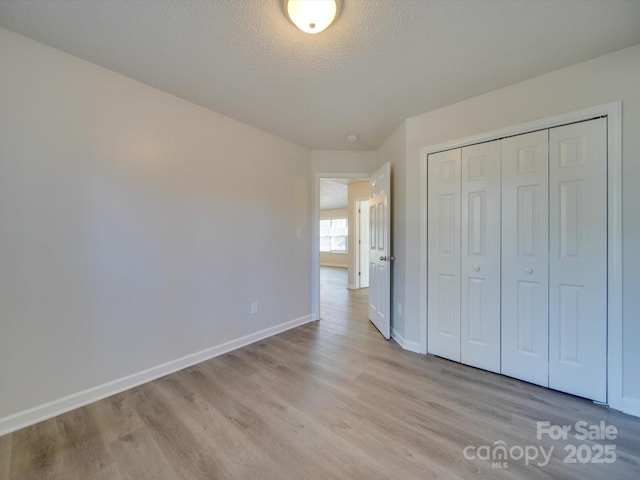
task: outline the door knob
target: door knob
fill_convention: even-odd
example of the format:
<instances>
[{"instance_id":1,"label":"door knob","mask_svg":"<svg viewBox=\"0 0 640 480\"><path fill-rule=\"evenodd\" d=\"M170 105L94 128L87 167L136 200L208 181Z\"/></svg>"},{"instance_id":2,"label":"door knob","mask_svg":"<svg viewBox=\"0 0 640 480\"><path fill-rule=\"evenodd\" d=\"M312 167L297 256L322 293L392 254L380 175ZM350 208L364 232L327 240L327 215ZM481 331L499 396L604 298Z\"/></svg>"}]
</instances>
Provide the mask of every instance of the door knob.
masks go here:
<instances>
[{"instance_id":1,"label":"door knob","mask_svg":"<svg viewBox=\"0 0 640 480\"><path fill-rule=\"evenodd\" d=\"M386 261L387 259L387 257L385 256L381 256L379 257L380 261Z\"/></svg>"},{"instance_id":2,"label":"door knob","mask_svg":"<svg viewBox=\"0 0 640 480\"><path fill-rule=\"evenodd\" d=\"M532 267L527 267L526 266L525 271L527 274L532 274L534 270Z\"/></svg>"},{"instance_id":3,"label":"door knob","mask_svg":"<svg viewBox=\"0 0 640 480\"><path fill-rule=\"evenodd\" d=\"M481 266L474 266L473 270L476 272L479 272L481 268L479 267Z\"/></svg>"}]
</instances>

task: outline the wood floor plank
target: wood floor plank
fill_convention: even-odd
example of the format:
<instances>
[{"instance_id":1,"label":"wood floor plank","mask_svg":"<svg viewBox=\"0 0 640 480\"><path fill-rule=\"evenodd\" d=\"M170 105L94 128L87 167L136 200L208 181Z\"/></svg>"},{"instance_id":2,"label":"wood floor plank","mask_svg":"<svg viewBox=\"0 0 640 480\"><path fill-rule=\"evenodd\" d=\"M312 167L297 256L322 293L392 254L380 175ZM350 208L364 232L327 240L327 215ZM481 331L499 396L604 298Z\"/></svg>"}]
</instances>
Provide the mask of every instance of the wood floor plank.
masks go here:
<instances>
[{"instance_id":1,"label":"wood floor plank","mask_svg":"<svg viewBox=\"0 0 640 480\"><path fill-rule=\"evenodd\" d=\"M11 457L12 443L12 435L5 435L0 437L0 479L9 478L10 474Z\"/></svg>"},{"instance_id":2,"label":"wood floor plank","mask_svg":"<svg viewBox=\"0 0 640 480\"><path fill-rule=\"evenodd\" d=\"M120 393L89 405L86 407L93 419L97 428L100 432L104 443L108 444L121 437L144 427L143 422L131 403L132 396L136 390L135 389Z\"/></svg>"},{"instance_id":3,"label":"wood floor plank","mask_svg":"<svg viewBox=\"0 0 640 480\"><path fill-rule=\"evenodd\" d=\"M64 471L73 472L73 478L84 479L98 475L101 471L108 468L114 463L107 449L105 441L90 408L80 408L59 416L54 419L57 423L60 431L64 432L65 447L64 452L64 465L72 467Z\"/></svg>"},{"instance_id":4,"label":"wood floor plank","mask_svg":"<svg viewBox=\"0 0 640 480\"><path fill-rule=\"evenodd\" d=\"M60 479L68 480L221 479L287 480L352 478L357 479L550 479L585 480L595 479L638 480L640 476L640 420L585 400L446 360L405 351L392 341L385 341L368 319L367 290L346 290L346 271L324 267L321 272L321 320L293 329L69 413L0 438L0 479L5 480ZM578 420L597 426L601 420L619 429L615 440L578 440L571 434L566 439L536 438L540 421L575 427ZM525 463L524 458L509 458L507 464L496 465L493 458L465 458L464 448L493 447L501 442L508 447L533 447L550 452L548 464ZM615 447L616 460L612 463L565 463L570 445L583 448L583 454L591 454L607 443Z\"/></svg>"},{"instance_id":5,"label":"wood floor plank","mask_svg":"<svg viewBox=\"0 0 640 480\"><path fill-rule=\"evenodd\" d=\"M254 394L257 398L251 400L261 404L264 417L269 419L271 431L277 441L287 445L309 460L306 452L315 452L317 458L311 459L310 466L311 470L315 475L321 468L327 472L326 478L349 478L388 479L395 478L380 462L379 458L372 457L369 453L360 448L360 445L349 442L340 434L336 434L326 423L315 420L314 415L297 408L287 401L276 391L266 389ZM322 459L331 459L331 462L322 461ZM288 476L294 478L290 471Z\"/></svg>"},{"instance_id":6,"label":"wood floor plank","mask_svg":"<svg viewBox=\"0 0 640 480\"><path fill-rule=\"evenodd\" d=\"M114 463L111 463L104 468L95 472L87 477L85 476L86 480L124 480L118 468L118 465ZM155 477L160 479L165 477Z\"/></svg>"},{"instance_id":7,"label":"wood floor plank","mask_svg":"<svg viewBox=\"0 0 640 480\"><path fill-rule=\"evenodd\" d=\"M446 457L456 458L459 452L446 452L437 444L443 440L432 435L427 430L413 436L398 420L397 416L380 409L380 404L373 408L352 395L353 389L347 382L341 385L327 384L321 376L314 381L309 381L300 387L298 382L286 386L287 400L316 418L354 445L361 445L364 441L372 461L378 458L385 458L385 463L393 467L399 472L405 472L405 478L421 478L409 475L416 473L412 464L414 460L420 463L422 472L429 477L437 478L446 474L446 478L457 478L456 473L429 460L435 458L441 460Z\"/></svg>"},{"instance_id":8,"label":"wood floor plank","mask_svg":"<svg viewBox=\"0 0 640 480\"><path fill-rule=\"evenodd\" d=\"M162 380L162 395L179 414L181 419L194 435L201 445L212 445L216 452L233 452L233 454L223 454L219 459L229 478L260 479L280 479L286 477L286 473L277 462L275 462L259 449L246 448L248 442L245 436L245 429L232 422L219 411L215 406L204 399L201 394L192 392L184 383L186 372Z\"/></svg>"},{"instance_id":9,"label":"wood floor plank","mask_svg":"<svg viewBox=\"0 0 640 480\"><path fill-rule=\"evenodd\" d=\"M74 470L65 465L65 453L67 449L67 440L56 419L51 419L18 431L12 434L11 454L10 479L31 479L72 480L76 478Z\"/></svg>"},{"instance_id":10,"label":"wood floor plank","mask_svg":"<svg viewBox=\"0 0 640 480\"><path fill-rule=\"evenodd\" d=\"M124 475L117 474L124 480L154 480L158 479L173 480L179 480L179 477L174 473L170 463L166 459L146 429L140 427L140 429L124 434L109 443L109 451L117 464L125 466Z\"/></svg>"},{"instance_id":11,"label":"wood floor plank","mask_svg":"<svg viewBox=\"0 0 640 480\"><path fill-rule=\"evenodd\" d=\"M246 398L236 396L228 385L219 382L206 371L190 371L188 375L187 381L202 393L203 397L237 428L243 433L246 447L260 450L273 461L288 466L288 471L293 472L303 478L334 478L327 469L326 462L316 458L310 458L295 439L282 434L279 425L269 416L261 415L262 402L248 402ZM290 473L283 478L293 478Z\"/></svg>"},{"instance_id":12,"label":"wood floor plank","mask_svg":"<svg viewBox=\"0 0 640 480\"><path fill-rule=\"evenodd\" d=\"M387 418L381 418L348 395L343 395L339 392L327 390L326 386L318 383L314 386L307 385L298 391L295 385L288 385L286 389L287 394L286 401L319 424L325 426L343 447L344 451L357 450L367 459L366 464L377 465L383 460L385 466L381 471L392 471L401 478L421 478L421 474L428 478L437 478L447 472L449 478L462 478L443 469L423 461L425 457L424 453L407 448L409 443L403 433L399 438L395 438L391 433L398 430L398 425ZM270 382L273 390L281 390L274 382ZM430 454L434 449L430 449L426 455ZM351 478L366 478L357 476Z\"/></svg>"},{"instance_id":13,"label":"wood floor plank","mask_svg":"<svg viewBox=\"0 0 640 480\"><path fill-rule=\"evenodd\" d=\"M163 455L169 462L179 478L187 478L195 480L205 480L213 478L225 478L217 459L207 456L191 432L180 420L175 412L157 394L157 382L151 382L133 396L133 402L136 410L142 419L151 436L158 446Z\"/></svg>"}]
</instances>

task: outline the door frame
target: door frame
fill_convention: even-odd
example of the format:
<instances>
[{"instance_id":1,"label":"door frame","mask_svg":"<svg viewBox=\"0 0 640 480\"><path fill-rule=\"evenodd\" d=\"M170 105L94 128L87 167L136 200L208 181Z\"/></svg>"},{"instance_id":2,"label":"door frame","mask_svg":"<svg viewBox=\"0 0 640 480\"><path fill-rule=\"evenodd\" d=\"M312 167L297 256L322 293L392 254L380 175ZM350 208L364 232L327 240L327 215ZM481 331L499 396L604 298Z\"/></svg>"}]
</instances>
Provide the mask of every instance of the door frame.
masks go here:
<instances>
[{"instance_id":1,"label":"door frame","mask_svg":"<svg viewBox=\"0 0 640 480\"><path fill-rule=\"evenodd\" d=\"M354 266L356 274L356 283L352 285L348 285L348 288L354 289L358 289L362 288L361 277L360 273L362 269L361 261L360 261L362 254L361 250L362 250L360 242L361 238L361 213L359 210L358 206L360 202L368 202L370 197L357 197L352 200L354 200L353 211L354 209L355 227L355 240L354 245L356 251L354 255Z\"/></svg>"},{"instance_id":2,"label":"door frame","mask_svg":"<svg viewBox=\"0 0 640 480\"><path fill-rule=\"evenodd\" d=\"M312 275L311 282L311 309L312 321L320 320L320 261L319 238L320 204L320 178L341 178L359 180L370 180L372 173L360 172L316 172L313 179L312 190L313 205L311 231L311 271Z\"/></svg>"},{"instance_id":3,"label":"door frame","mask_svg":"<svg viewBox=\"0 0 640 480\"><path fill-rule=\"evenodd\" d=\"M623 411L622 372L623 366L622 273L622 101L616 101L609 103L595 106L476 135L421 148L420 150L421 176L420 291L427 292L427 165L428 155L442 151L545 129L605 116L607 117L607 236L608 240L607 255L607 400L609 407ZM420 331L421 353L427 354L427 300L425 295L420 295Z\"/></svg>"}]
</instances>

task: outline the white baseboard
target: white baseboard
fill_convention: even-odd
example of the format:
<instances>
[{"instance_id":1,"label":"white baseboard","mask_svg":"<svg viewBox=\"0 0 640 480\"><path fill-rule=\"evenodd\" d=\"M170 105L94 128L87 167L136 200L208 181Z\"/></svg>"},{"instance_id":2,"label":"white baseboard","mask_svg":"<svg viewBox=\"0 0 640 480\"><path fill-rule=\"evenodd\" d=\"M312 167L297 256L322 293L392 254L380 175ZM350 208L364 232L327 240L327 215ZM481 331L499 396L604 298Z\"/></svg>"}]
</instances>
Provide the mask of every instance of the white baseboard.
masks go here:
<instances>
[{"instance_id":1,"label":"white baseboard","mask_svg":"<svg viewBox=\"0 0 640 480\"><path fill-rule=\"evenodd\" d=\"M392 337L403 349L420 354L421 346L419 342L414 342L406 340L396 329L392 329Z\"/></svg>"},{"instance_id":2,"label":"white baseboard","mask_svg":"<svg viewBox=\"0 0 640 480\"><path fill-rule=\"evenodd\" d=\"M339 268L348 269L348 265L341 264L327 263L321 263L320 266L331 267Z\"/></svg>"},{"instance_id":3,"label":"white baseboard","mask_svg":"<svg viewBox=\"0 0 640 480\"><path fill-rule=\"evenodd\" d=\"M622 402L622 411L627 414L635 416L640 417L640 399L633 398L629 397L623 397Z\"/></svg>"},{"instance_id":4,"label":"white baseboard","mask_svg":"<svg viewBox=\"0 0 640 480\"><path fill-rule=\"evenodd\" d=\"M311 315L307 315L239 338L177 359L125 377L75 393L59 399L4 417L0 419L0 436L4 435L113 395L215 357L312 321Z\"/></svg>"},{"instance_id":5,"label":"white baseboard","mask_svg":"<svg viewBox=\"0 0 640 480\"><path fill-rule=\"evenodd\" d=\"M360 287L358 287L354 284L348 284L347 287L347 289L357 289Z\"/></svg>"}]
</instances>

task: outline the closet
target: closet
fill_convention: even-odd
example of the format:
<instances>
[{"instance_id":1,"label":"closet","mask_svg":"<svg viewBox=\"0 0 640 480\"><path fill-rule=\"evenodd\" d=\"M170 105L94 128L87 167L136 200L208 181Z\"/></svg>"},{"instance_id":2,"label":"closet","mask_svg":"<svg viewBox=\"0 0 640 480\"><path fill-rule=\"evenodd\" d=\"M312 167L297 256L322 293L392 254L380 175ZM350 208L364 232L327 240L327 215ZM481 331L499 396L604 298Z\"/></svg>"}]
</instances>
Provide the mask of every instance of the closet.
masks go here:
<instances>
[{"instance_id":1,"label":"closet","mask_svg":"<svg viewBox=\"0 0 640 480\"><path fill-rule=\"evenodd\" d=\"M427 161L427 276L428 352L455 361L599 401L606 402L607 276L607 122L605 117L430 154Z\"/></svg>"}]
</instances>

